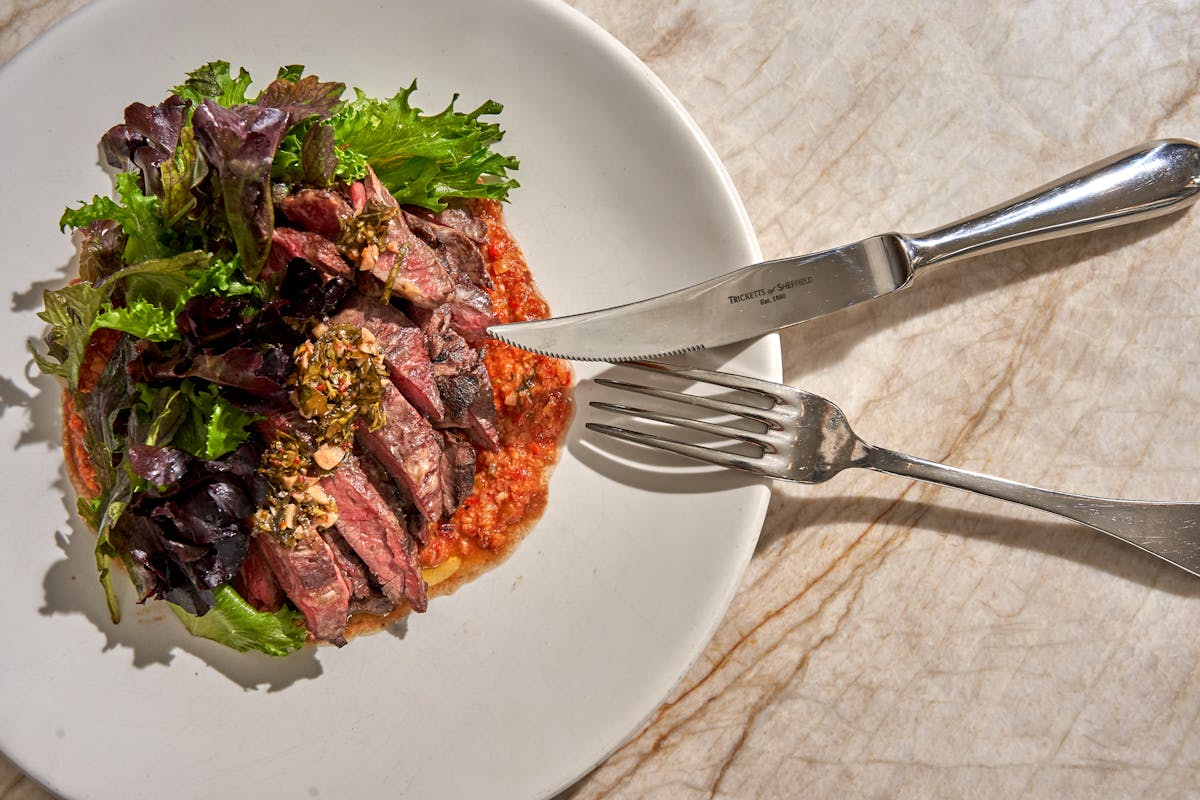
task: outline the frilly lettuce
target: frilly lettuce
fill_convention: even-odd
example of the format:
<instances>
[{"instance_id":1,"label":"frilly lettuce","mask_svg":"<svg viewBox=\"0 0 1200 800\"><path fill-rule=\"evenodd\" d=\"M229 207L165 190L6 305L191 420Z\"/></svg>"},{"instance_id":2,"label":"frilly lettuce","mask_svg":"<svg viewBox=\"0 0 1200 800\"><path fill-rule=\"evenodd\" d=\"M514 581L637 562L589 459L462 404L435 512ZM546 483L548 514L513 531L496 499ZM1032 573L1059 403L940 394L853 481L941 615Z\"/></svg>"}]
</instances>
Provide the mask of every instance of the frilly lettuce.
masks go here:
<instances>
[{"instance_id":1,"label":"frilly lettuce","mask_svg":"<svg viewBox=\"0 0 1200 800\"><path fill-rule=\"evenodd\" d=\"M192 635L207 638L242 652L254 650L273 656L284 656L301 648L307 637L302 614L285 607L274 613L257 611L226 583L213 591L214 605L202 616L195 616L176 604L170 603L171 609Z\"/></svg>"}]
</instances>

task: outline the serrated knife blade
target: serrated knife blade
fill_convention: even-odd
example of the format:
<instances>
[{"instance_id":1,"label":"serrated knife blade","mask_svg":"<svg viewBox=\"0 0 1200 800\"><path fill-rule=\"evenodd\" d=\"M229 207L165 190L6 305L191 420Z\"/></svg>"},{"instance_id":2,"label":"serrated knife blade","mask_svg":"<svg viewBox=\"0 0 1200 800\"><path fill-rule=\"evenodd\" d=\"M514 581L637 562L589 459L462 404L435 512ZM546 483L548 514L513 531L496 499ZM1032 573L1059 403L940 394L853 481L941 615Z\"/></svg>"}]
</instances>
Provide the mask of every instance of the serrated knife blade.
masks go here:
<instances>
[{"instance_id":1,"label":"serrated knife blade","mask_svg":"<svg viewBox=\"0 0 1200 800\"><path fill-rule=\"evenodd\" d=\"M490 326L490 336L529 351L574 360L619 361L652 359L734 343L793 325L890 293L907 285L924 268L1025 244L1143 220L1180 210L1195 202L1200 186L1200 147L1188 140L1172 139L1145 143L1107 158L971 217L918 235L887 233L819 253L762 262L662 296L601 310L543 320Z\"/></svg>"}]
</instances>

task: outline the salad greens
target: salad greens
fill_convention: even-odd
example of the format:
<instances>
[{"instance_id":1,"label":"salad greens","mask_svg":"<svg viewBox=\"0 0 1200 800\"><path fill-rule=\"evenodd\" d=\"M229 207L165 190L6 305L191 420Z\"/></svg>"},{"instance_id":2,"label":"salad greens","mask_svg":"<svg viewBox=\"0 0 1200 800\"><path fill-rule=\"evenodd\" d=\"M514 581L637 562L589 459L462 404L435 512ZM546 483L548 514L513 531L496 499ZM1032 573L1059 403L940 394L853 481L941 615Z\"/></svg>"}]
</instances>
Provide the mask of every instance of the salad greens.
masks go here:
<instances>
[{"instance_id":1,"label":"salad greens","mask_svg":"<svg viewBox=\"0 0 1200 800\"><path fill-rule=\"evenodd\" d=\"M193 635L211 639L239 651L257 650L273 656L284 656L302 647L307 637L302 614L285 606L275 613L258 612L232 588L227 583L214 590L215 604L212 610L203 616L196 616L172 603L170 608Z\"/></svg>"},{"instance_id":2,"label":"salad greens","mask_svg":"<svg viewBox=\"0 0 1200 800\"><path fill-rule=\"evenodd\" d=\"M346 278L325 279L302 261L263 278L275 226L274 198L305 187L322 188L363 178L369 166L398 202L440 211L454 198L506 199L518 161L490 149L503 137L499 126L481 119L502 109L492 100L465 114L449 106L429 116L411 104L416 82L386 100L374 99L357 90L344 99L346 85L304 74L302 66L284 66L266 87L255 94L249 72L216 60L193 71L157 106L132 103L101 140L101 154L116 173L113 197L97 197L64 211L58 224L77 233L80 279L44 296L44 351L30 346L39 369L62 378L74 408L85 422L84 446L96 495L79 499L79 513L97 533L96 564L114 622L120 613L111 583L111 560L123 561L142 601L152 596L167 599L190 632L233 646L282 656L304 644L302 615L287 608L275 613L258 612L230 585L249 549L249 520L265 493L257 470L262 444L250 433L261 409L286 398L285 382L304 321L319 318L351 289Z\"/></svg>"}]
</instances>

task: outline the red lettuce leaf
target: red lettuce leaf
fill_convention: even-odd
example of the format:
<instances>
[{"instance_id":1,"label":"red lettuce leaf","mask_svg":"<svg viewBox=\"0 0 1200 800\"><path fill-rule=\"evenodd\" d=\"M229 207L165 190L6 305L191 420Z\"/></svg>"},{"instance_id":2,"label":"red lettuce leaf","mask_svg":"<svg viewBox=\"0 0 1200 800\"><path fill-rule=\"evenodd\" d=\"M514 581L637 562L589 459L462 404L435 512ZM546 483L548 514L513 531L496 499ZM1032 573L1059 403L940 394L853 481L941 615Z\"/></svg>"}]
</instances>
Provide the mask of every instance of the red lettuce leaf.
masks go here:
<instances>
[{"instance_id":1,"label":"red lettuce leaf","mask_svg":"<svg viewBox=\"0 0 1200 800\"><path fill-rule=\"evenodd\" d=\"M321 82L314 74L293 80L288 77L279 77L266 87L255 101L255 105L278 108L289 115L289 127L314 117L325 118L340 102L340 98L345 89L345 84L338 82Z\"/></svg>"},{"instance_id":2,"label":"red lettuce leaf","mask_svg":"<svg viewBox=\"0 0 1200 800\"><path fill-rule=\"evenodd\" d=\"M174 448L139 444L130 446L128 450L129 465L134 473L148 481L154 486L160 488L177 486L181 480L187 473L191 460L187 453Z\"/></svg>"},{"instance_id":3,"label":"red lettuce leaf","mask_svg":"<svg viewBox=\"0 0 1200 800\"><path fill-rule=\"evenodd\" d=\"M115 221L107 219L98 219L79 229L79 275L85 281L94 285L124 267L123 254L128 239L120 224Z\"/></svg>"},{"instance_id":4,"label":"red lettuce leaf","mask_svg":"<svg viewBox=\"0 0 1200 800\"><path fill-rule=\"evenodd\" d=\"M127 565L139 592L139 603L151 596L165 598L196 615L204 615L214 604L213 589L229 581L237 573L248 552L251 516L262 500L266 487L255 471L260 452L256 443L249 441L222 460L200 461L170 448L144 446L130 449L130 468L154 485L139 494L118 522L112 534L113 542L127 554ZM167 478L167 484L156 484L158 478Z\"/></svg>"},{"instance_id":5,"label":"red lettuce leaf","mask_svg":"<svg viewBox=\"0 0 1200 800\"><path fill-rule=\"evenodd\" d=\"M104 134L100 143L101 152L108 164L122 171L137 167L142 177L142 186L146 192L161 196L163 192L160 170L162 162L173 157L181 133L186 102L177 95L173 95L158 106L149 106L136 102L125 108L123 124L116 125Z\"/></svg>"},{"instance_id":6,"label":"red lettuce leaf","mask_svg":"<svg viewBox=\"0 0 1200 800\"><path fill-rule=\"evenodd\" d=\"M197 143L213 171L213 188L223 207L225 219L242 260L243 269L249 277L256 278L267 256L273 228L273 210L268 180L275 153L288 126L288 113L277 108L253 105L224 108L208 98L193 112L193 124Z\"/></svg>"},{"instance_id":7,"label":"red lettuce leaf","mask_svg":"<svg viewBox=\"0 0 1200 800\"><path fill-rule=\"evenodd\" d=\"M151 342L140 347L140 356L135 367L135 379L149 383L158 383L190 377L200 378L224 386L250 393L269 403L286 402L287 392L284 382L291 370L292 360L284 348L276 346L260 349L244 346L233 347L221 353L201 352L190 354L178 347L162 350L154 347Z\"/></svg>"},{"instance_id":8,"label":"red lettuce leaf","mask_svg":"<svg viewBox=\"0 0 1200 800\"><path fill-rule=\"evenodd\" d=\"M318 124L312 126L302 140L300 147L301 182L319 187L327 187L333 182L338 164L335 135L332 126L325 124Z\"/></svg>"}]
</instances>

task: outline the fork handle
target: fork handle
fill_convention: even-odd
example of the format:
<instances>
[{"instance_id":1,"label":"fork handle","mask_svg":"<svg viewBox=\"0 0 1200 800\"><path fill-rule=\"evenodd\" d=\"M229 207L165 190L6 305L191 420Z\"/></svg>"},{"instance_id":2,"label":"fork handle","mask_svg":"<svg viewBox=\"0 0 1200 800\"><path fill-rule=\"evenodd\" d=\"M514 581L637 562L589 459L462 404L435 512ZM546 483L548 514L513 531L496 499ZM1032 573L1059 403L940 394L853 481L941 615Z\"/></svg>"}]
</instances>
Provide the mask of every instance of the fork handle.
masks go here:
<instances>
[{"instance_id":1,"label":"fork handle","mask_svg":"<svg viewBox=\"0 0 1200 800\"><path fill-rule=\"evenodd\" d=\"M1057 492L944 465L873 446L868 451L863 465L879 471L961 489L1042 510L1083 524L1133 545L1200 577L1200 503L1147 502L1111 499Z\"/></svg>"},{"instance_id":2,"label":"fork handle","mask_svg":"<svg viewBox=\"0 0 1200 800\"><path fill-rule=\"evenodd\" d=\"M1200 148L1193 142L1177 139L1151 141L1112 156L1002 204L939 229L900 238L915 269L1039 241L1140 221L1182 209L1195 202L1200 191Z\"/></svg>"}]
</instances>

